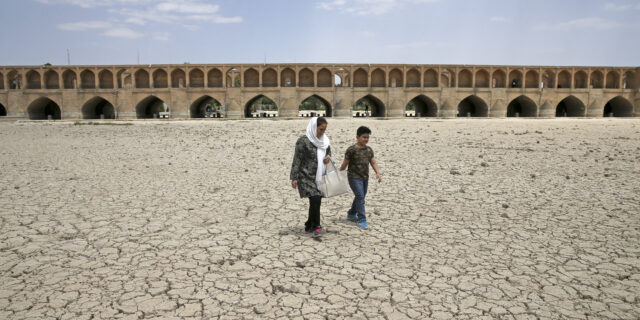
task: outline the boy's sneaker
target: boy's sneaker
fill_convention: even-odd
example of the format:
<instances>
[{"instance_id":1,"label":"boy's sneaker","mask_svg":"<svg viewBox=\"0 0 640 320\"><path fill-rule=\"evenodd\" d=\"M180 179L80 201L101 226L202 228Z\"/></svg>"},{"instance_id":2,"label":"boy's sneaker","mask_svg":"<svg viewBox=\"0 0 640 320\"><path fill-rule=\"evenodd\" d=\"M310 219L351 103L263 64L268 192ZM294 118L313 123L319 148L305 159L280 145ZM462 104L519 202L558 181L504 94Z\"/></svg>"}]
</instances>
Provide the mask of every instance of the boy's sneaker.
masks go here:
<instances>
[{"instance_id":1,"label":"boy's sneaker","mask_svg":"<svg viewBox=\"0 0 640 320\"><path fill-rule=\"evenodd\" d=\"M368 229L368 227L367 223L365 219L363 219L359 221L358 224L361 229Z\"/></svg>"},{"instance_id":2,"label":"boy's sneaker","mask_svg":"<svg viewBox=\"0 0 640 320\"><path fill-rule=\"evenodd\" d=\"M353 222L357 222L357 217L354 213L353 215L348 213L347 214L347 218L348 220Z\"/></svg>"},{"instance_id":3,"label":"boy's sneaker","mask_svg":"<svg viewBox=\"0 0 640 320\"><path fill-rule=\"evenodd\" d=\"M318 237L324 234L324 229L323 231L322 227L317 227L313 232L312 236L314 237Z\"/></svg>"}]
</instances>

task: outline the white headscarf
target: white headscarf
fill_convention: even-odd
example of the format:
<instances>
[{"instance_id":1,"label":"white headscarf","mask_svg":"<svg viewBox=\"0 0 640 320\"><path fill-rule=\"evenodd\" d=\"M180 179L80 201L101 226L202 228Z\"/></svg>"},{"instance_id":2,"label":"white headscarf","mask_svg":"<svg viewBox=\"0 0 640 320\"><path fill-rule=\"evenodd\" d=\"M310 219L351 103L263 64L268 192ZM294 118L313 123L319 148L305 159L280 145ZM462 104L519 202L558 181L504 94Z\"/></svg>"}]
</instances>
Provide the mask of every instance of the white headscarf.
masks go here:
<instances>
[{"instance_id":1,"label":"white headscarf","mask_svg":"<svg viewBox=\"0 0 640 320\"><path fill-rule=\"evenodd\" d=\"M317 154L318 168L316 174L316 181L322 181L322 176L326 170L326 166L323 161L323 160L326 155L327 148L330 146L330 141L328 136L324 133L319 139L317 136L317 117L313 117L310 121L307 127L306 135L313 145L317 147Z\"/></svg>"}]
</instances>

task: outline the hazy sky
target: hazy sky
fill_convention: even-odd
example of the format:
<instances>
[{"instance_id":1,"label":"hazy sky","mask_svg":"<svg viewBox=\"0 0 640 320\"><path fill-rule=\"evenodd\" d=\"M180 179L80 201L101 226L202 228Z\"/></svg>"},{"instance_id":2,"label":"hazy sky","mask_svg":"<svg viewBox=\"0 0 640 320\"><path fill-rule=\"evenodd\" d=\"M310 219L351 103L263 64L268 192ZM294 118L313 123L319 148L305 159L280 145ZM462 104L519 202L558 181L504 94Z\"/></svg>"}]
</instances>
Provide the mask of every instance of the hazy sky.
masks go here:
<instances>
[{"instance_id":1,"label":"hazy sky","mask_svg":"<svg viewBox=\"0 0 640 320\"><path fill-rule=\"evenodd\" d=\"M141 64L198 63L274 63L285 62L342 63L497 64L533 65L595 65L640 66L640 1L584 1L554 0L528 1L506 0L213 0L1 0L3 5L0 11L0 65L39 65L47 62L57 65L67 64L67 48L70 52L71 64L136 64L139 55Z\"/></svg>"}]
</instances>

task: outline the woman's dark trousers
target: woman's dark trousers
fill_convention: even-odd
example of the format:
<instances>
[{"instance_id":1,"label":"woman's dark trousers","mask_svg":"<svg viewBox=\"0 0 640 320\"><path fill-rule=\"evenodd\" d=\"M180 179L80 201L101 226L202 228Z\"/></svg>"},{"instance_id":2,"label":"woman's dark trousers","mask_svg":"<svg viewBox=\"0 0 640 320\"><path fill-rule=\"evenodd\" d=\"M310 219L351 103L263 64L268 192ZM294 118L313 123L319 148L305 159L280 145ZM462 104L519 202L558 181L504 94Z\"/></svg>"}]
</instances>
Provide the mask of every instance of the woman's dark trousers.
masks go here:
<instances>
[{"instance_id":1,"label":"woman's dark trousers","mask_svg":"<svg viewBox=\"0 0 640 320\"><path fill-rule=\"evenodd\" d=\"M320 226L320 211L322 196L313 196L309 198L310 204L309 209L308 219L305 224L305 230L312 230Z\"/></svg>"}]
</instances>

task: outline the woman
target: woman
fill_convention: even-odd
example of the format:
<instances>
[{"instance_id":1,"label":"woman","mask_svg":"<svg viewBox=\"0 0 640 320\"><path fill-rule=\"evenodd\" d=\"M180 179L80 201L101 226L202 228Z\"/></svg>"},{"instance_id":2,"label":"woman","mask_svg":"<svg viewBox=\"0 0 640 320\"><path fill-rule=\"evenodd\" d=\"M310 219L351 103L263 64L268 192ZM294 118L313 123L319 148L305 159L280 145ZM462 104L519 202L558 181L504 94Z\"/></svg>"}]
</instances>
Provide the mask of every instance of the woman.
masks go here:
<instances>
[{"instance_id":1,"label":"woman","mask_svg":"<svg viewBox=\"0 0 640 320\"><path fill-rule=\"evenodd\" d=\"M298 190L301 198L309 198L309 207L308 218L305 224L305 232L310 233L312 232L314 237L322 235L323 231L320 221L320 208L323 195L318 186L326 169L326 164L330 161L329 157L331 154L329 137L325 134L327 126L327 120L323 117L314 117L310 121L307 127L306 135L300 137L296 143L293 162L291 167L290 178L292 187Z\"/></svg>"}]
</instances>

